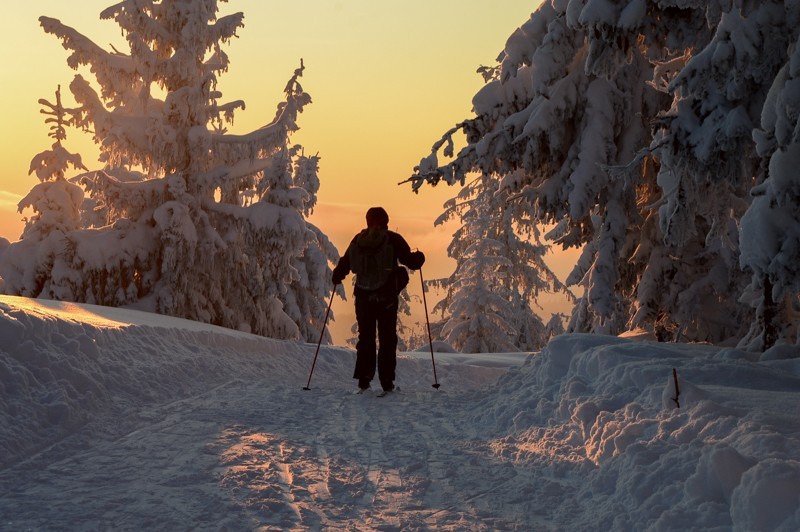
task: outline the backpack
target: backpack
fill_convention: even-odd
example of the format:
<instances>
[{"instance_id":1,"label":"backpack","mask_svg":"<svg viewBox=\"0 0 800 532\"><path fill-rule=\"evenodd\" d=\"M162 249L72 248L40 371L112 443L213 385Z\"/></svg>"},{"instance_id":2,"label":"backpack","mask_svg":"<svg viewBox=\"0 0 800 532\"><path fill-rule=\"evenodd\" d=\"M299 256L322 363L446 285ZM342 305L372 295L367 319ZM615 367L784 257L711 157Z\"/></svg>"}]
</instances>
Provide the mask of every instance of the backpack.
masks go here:
<instances>
[{"instance_id":1,"label":"backpack","mask_svg":"<svg viewBox=\"0 0 800 532\"><path fill-rule=\"evenodd\" d=\"M355 286L363 290L373 291L382 287L386 284L393 272L396 264L393 247L389 241L388 229L373 227L363 230L356 238L354 244L350 249L349 255L351 268L355 275Z\"/></svg>"}]
</instances>

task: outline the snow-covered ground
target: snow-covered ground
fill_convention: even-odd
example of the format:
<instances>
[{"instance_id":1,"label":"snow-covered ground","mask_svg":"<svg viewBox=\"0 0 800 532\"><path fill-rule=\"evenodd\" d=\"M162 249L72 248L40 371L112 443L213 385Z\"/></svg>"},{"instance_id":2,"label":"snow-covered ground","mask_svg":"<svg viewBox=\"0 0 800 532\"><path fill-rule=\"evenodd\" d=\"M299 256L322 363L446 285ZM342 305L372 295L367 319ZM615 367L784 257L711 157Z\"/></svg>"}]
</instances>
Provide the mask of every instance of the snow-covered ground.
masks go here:
<instances>
[{"instance_id":1,"label":"snow-covered ground","mask_svg":"<svg viewBox=\"0 0 800 532\"><path fill-rule=\"evenodd\" d=\"M316 346L267 339L177 319L132 311L2 296L0 300L0 529L229 530L275 529L482 530L800 530L800 353L796 347L776 348L761 357L726 347L661 344L600 336L566 335L555 339L541 354L471 355L436 353L439 390L435 391L429 352L403 354L398 362L398 393L385 398L354 394L352 350L322 347L309 391L304 390ZM678 370L680 408L676 408L672 368Z\"/></svg>"}]
</instances>

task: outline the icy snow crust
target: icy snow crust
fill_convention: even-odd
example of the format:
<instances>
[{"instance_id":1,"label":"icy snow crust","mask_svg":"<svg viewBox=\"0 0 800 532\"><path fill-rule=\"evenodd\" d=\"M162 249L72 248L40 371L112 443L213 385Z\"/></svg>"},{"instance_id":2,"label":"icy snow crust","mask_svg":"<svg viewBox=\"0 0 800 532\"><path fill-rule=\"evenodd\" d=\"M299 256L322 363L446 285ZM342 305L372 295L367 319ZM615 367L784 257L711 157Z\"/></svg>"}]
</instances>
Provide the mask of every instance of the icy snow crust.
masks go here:
<instances>
[{"instance_id":1,"label":"icy snow crust","mask_svg":"<svg viewBox=\"0 0 800 532\"><path fill-rule=\"evenodd\" d=\"M282 528L402 529L649 530L685 529L800 530L800 359L797 347L782 346L762 355L701 345L661 344L594 335L564 335L555 339L539 354L510 353L502 356L436 353L440 391L433 391L430 352L402 354L398 364L399 392L387 398L352 394L353 351L344 348L322 347L309 391L303 391L316 345L272 340L193 322L129 310L0 296L0 529L229 529ZM673 366L679 375L681 409L674 408Z\"/></svg>"}]
</instances>

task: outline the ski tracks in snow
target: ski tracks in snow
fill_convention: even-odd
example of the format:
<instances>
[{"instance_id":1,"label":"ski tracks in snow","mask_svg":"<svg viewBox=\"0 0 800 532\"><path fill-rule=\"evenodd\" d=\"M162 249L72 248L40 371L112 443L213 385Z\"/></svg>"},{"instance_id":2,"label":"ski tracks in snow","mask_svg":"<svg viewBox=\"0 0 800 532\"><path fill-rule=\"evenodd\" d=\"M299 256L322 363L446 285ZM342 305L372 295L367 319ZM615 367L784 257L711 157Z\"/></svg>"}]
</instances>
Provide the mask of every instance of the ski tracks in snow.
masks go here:
<instances>
[{"instance_id":1,"label":"ski tracks in snow","mask_svg":"<svg viewBox=\"0 0 800 532\"><path fill-rule=\"evenodd\" d=\"M481 392L432 391L419 386L380 399L372 393L352 395L349 382L307 391L274 383L232 381L197 396L132 413L119 434L77 435L74 446L67 442L0 473L0 529L102 528L129 529L247 529L497 530L530 529L531 519L522 515L526 505L512 502L518 495L519 474L511 462L500 462L470 427L469 413Z\"/></svg>"},{"instance_id":2,"label":"ski tracks in snow","mask_svg":"<svg viewBox=\"0 0 800 532\"><path fill-rule=\"evenodd\" d=\"M496 475L497 464L489 464L491 457L481 456L471 449L470 436L456 421L463 412L465 397L432 391L400 392L385 398L376 398L373 391L362 395L352 395L341 389L316 389L284 403L268 405L251 404L254 411L248 422L228 429L219 440L223 485L246 510L257 527L289 529L321 528L396 530L514 528L509 524L482 514L469 479L475 478L474 473L460 474L465 469L485 468L484 480ZM259 396L256 389L242 395L253 398ZM308 411L327 414L309 417ZM327 409L320 409L319 404L329 405Z\"/></svg>"}]
</instances>

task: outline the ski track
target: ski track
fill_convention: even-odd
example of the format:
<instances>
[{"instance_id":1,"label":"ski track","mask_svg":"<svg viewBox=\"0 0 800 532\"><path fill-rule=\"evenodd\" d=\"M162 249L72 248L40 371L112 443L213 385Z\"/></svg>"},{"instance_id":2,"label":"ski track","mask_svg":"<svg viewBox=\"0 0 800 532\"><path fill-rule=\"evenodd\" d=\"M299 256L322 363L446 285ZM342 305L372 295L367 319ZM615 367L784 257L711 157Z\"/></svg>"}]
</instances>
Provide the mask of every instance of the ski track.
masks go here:
<instances>
[{"instance_id":1,"label":"ski track","mask_svg":"<svg viewBox=\"0 0 800 532\"><path fill-rule=\"evenodd\" d=\"M350 382L306 391L283 385L232 380L195 396L147 408L133 409L118 419L118 434L93 433L91 424L21 463L0 472L0 530L98 529L243 530L323 529L418 530L548 530L548 516L531 507L533 485L546 487L553 482L536 480L536 470L498 460L486 439L470 428L469 413L483 392L409 389L378 399L375 389L363 395L353 395Z\"/></svg>"}]
</instances>

